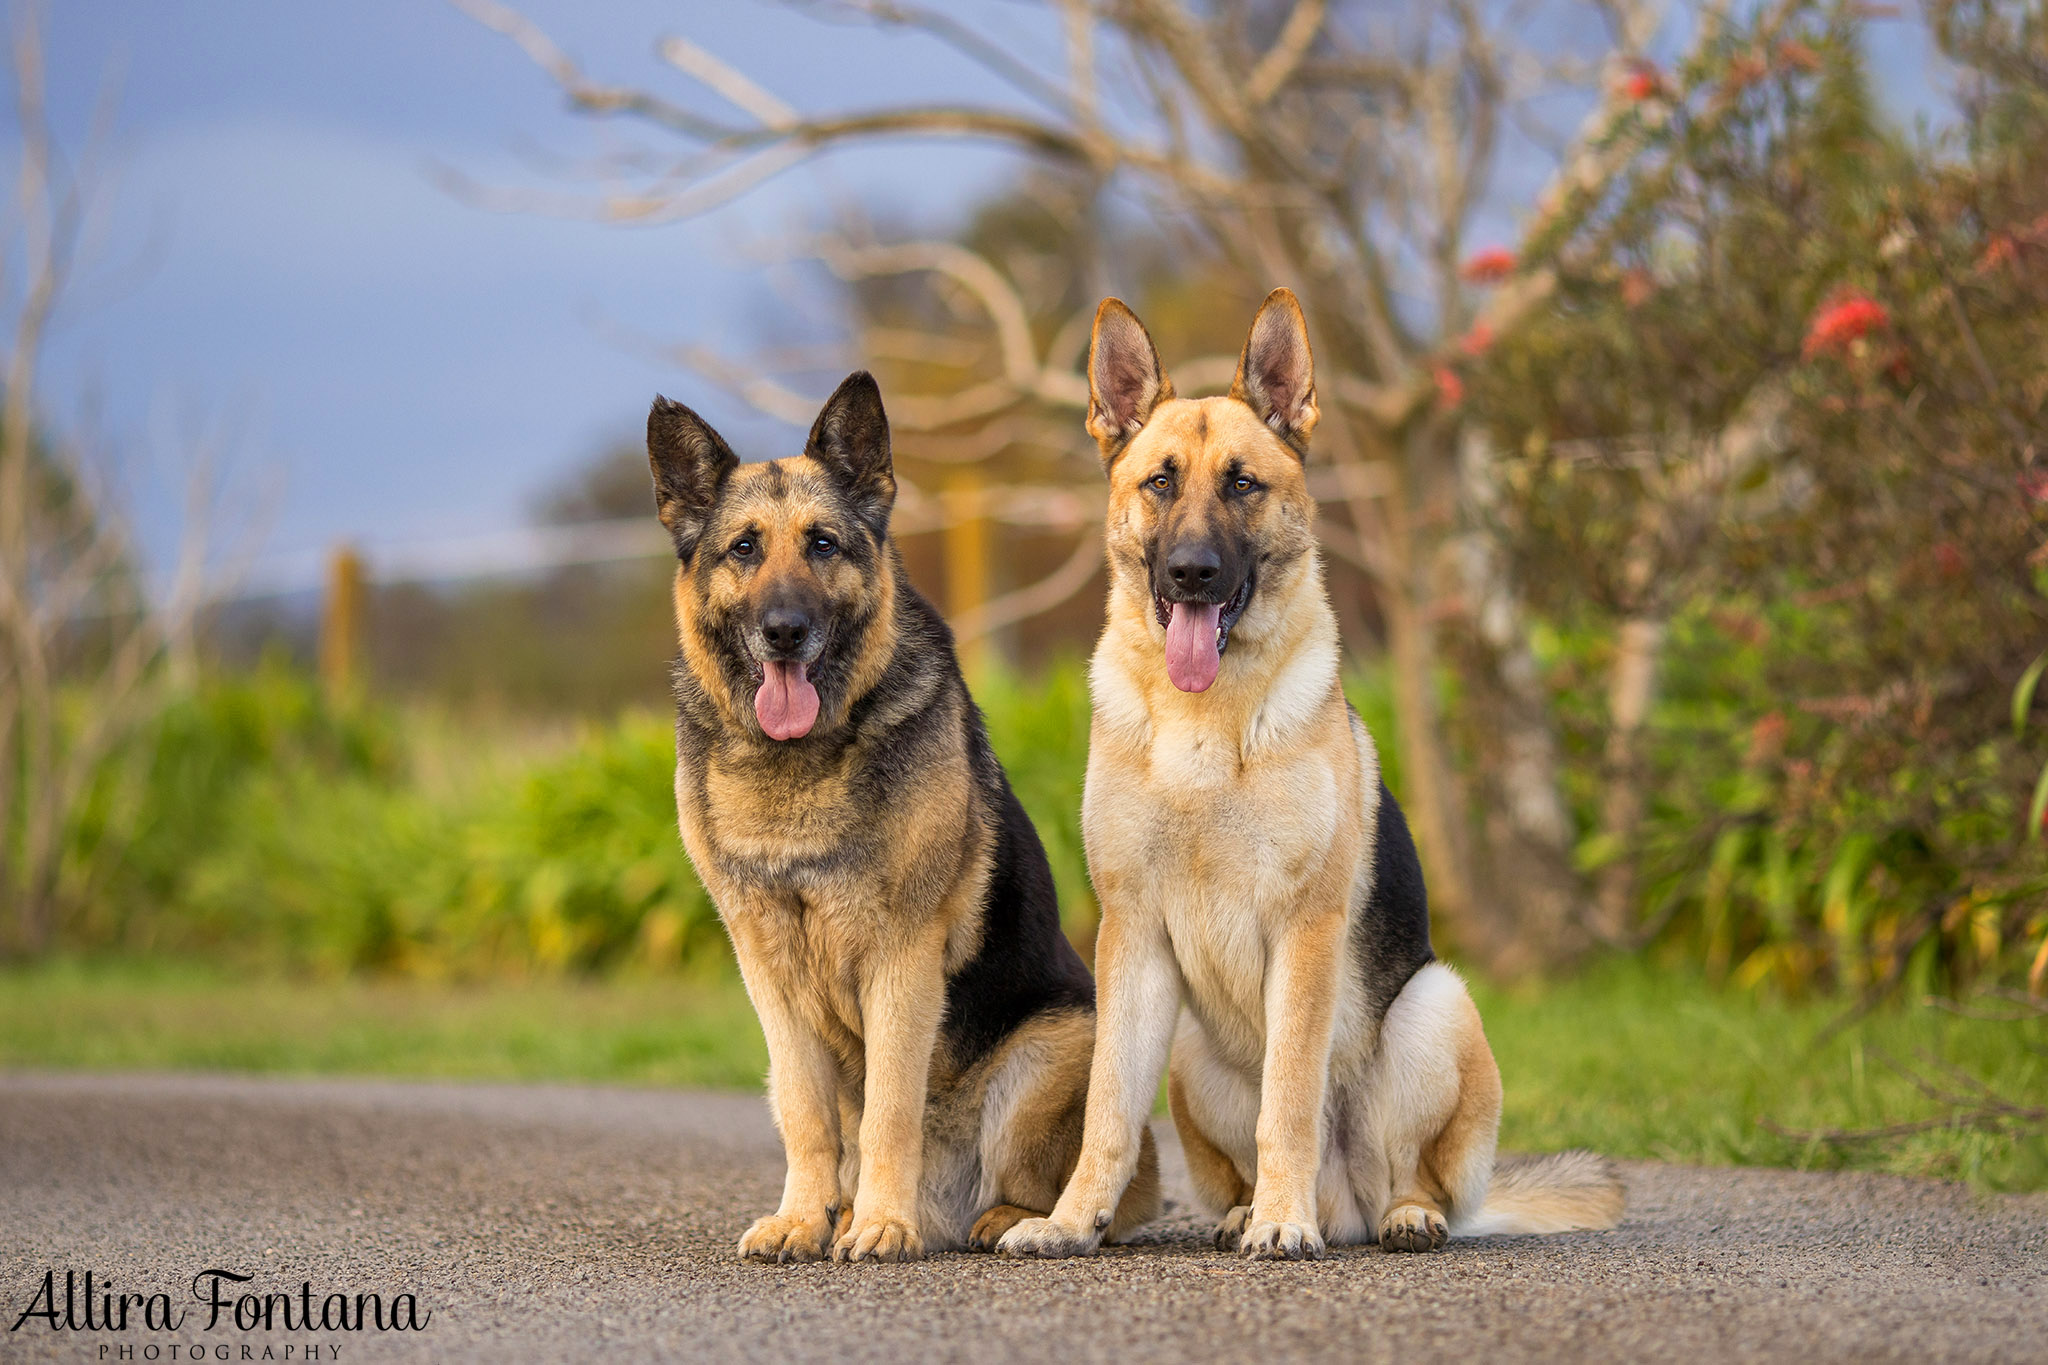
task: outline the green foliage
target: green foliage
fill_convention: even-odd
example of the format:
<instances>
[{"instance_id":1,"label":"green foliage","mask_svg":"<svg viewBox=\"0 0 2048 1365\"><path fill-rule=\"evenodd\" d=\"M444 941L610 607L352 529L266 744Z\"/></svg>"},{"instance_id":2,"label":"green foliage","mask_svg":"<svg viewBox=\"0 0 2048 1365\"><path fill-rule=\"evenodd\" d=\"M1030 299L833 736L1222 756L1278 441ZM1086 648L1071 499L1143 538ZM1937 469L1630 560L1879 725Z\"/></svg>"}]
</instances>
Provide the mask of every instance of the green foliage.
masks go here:
<instances>
[{"instance_id":1,"label":"green foliage","mask_svg":"<svg viewBox=\"0 0 2048 1365\"><path fill-rule=\"evenodd\" d=\"M993 745L1026 812L1031 816L1048 856L1058 888L1063 924L1077 942L1090 941L1099 912L1087 875L1079 821L1091 717L1085 661L1069 658L1050 665L1040 677L1028 681L1009 671L993 671L973 689L988 726Z\"/></svg>"},{"instance_id":2,"label":"green foliage","mask_svg":"<svg viewBox=\"0 0 2048 1365\"><path fill-rule=\"evenodd\" d=\"M509 772L480 765L461 774L453 791L437 797L418 786L360 779L331 781L314 772L290 769L253 775L232 805L240 839L192 867L190 906L194 921L224 943L267 944L286 961L331 969L368 968L431 976L591 970L633 961L673 965L715 929L710 907L679 846L672 806L672 742L665 722L631 713L610 725L585 729L561 751Z\"/></svg>"},{"instance_id":3,"label":"green foliage","mask_svg":"<svg viewBox=\"0 0 2048 1365\"><path fill-rule=\"evenodd\" d=\"M516 733L469 725L448 733L429 713L329 705L310 681L274 664L245 677L215 678L171 708L145 743L146 768L135 838L93 914L68 928L72 946L167 952L330 972L369 969L433 976L586 970L623 964L676 965L718 936L714 915L679 846L672 807L672 740L666 719L636 712L521 757Z\"/></svg>"},{"instance_id":4,"label":"green foliage","mask_svg":"<svg viewBox=\"0 0 2048 1365\"><path fill-rule=\"evenodd\" d=\"M1671 623L1659 699L1648 723L1652 802L1636 841L1646 921L1701 966L1747 987L1764 981L1795 995L1828 982L1855 988L1886 980L1919 992L2022 966L2042 935L2048 860L2040 843L2023 840L2027 762L2007 730L1995 726L1962 745L1837 690L1843 680L1871 676L1867 642L1841 603L1732 597L1690 602ZM1544 633L1542 653L1555 686L1569 756L1569 795L1590 832L1605 778L1599 762L1607 718L1600 688L1612 648L1607 632L1592 627ZM1588 832L1579 853L1588 867L1616 854ZM1815 678L1830 680L1822 697L1808 693Z\"/></svg>"},{"instance_id":5,"label":"green foliage","mask_svg":"<svg viewBox=\"0 0 2048 1365\"><path fill-rule=\"evenodd\" d=\"M62 934L67 941L137 949L192 945L189 901L195 869L209 859L238 848L247 834L238 814L250 786L268 774L297 776L308 786L356 783L389 784L398 777L400 742L391 716L381 712L344 712L326 706L313 682L272 654L245 676L215 680L173 698L149 726L112 757L98 777L78 836L81 859L93 855L105 825L127 816L132 831L104 885Z\"/></svg>"}]
</instances>

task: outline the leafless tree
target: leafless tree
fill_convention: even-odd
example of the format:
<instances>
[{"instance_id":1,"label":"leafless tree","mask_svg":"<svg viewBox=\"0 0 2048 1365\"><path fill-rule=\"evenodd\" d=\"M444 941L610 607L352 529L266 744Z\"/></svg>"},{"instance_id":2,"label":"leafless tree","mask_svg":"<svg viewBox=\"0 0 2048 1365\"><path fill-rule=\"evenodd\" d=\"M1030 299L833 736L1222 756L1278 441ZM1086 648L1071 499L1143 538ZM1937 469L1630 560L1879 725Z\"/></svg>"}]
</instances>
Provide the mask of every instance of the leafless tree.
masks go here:
<instances>
[{"instance_id":1,"label":"leafless tree","mask_svg":"<svg viewBox=\"0 0 2048 1365\"><path fill-rule=\"evenodd\" d=\"M500 206L643 224L679 221L731 201L768 177L835 147L893 137L978 139L1024 150L1104 196L1136 195L1225 293L1253 300L1288 282L1309 302L1324 406L1325 547L1369 575L1386 625L1407 795L1439 915L1465 951L1508 973L1572 957L1599 934L1589 889L1571 862L1577 834L1563 797L1551 709L1529 649L1512 557L1495 541L1495 464L1463 432L1456 366L1546 303L1560 252L1595 250L1609 191L1655 138L1665 110L1719 81L1717 42L1729 17L1715 4L1672 15L1656 0L1455 0L1443 5L1301 0L1050 0L1065 59L1040 63L943 8L895 0L797 1L821 19L919 31L956 49L1021 98L1001 105L886 104L851 111L805 112L681 36L659 42L659 56L738 115L592 79L531 22L494 0L455 0L469 14L518 43L584 115L634 121L686 150L611 166L623 180L614 193L539 195L462 188ZM911 436L993 452L1058 413L1078 431L1088 308L1040 328L1019 281L957 242L878 242L844 230L809 247L842 280L920 272L979 309L991 344L979 375L928 395L892 393L891 412ZM1440 621L1461 608L1473 616L1489 697L1473 792L1459 775L1437 685ZM754 362L693 352L686 359L763 410L803 420L810 405ZM1548 167L1544 186L1523 204L1506 203L1499 163L1505 146ZM1075 559L1013 604L1027 610L1081 586L1094 532L1079 528ZM1173 366L1181 393L1221 390L1235 358L1215 354ZM1666 72L1649 65L1651 44L1674 29L1690 47ZM1766 36L1803 2L1776 0L1754 21ZM1517 223L1479 253L1474 238L1511 214ZM868 346L920 346L918 337L861 337Z\"/></svg>"},{"instance_id":2,"label":"leafless tree","mask_svg":"<svg viewBox=\"0 0 2048 1365\"><path fill-rule=\"evenodd\" d=\"M137 547L94 459L43 419L38 370L51 324L75 278L104 201L97 196L106 120L75 164L61 154L45 116L43 50L35 7L21 6L12 49L19 168L4 261L6 298L0 396L0 916L0 956L35 954L50 946L64 908L88 894L118 841L119 812L103 808L94 849L79 859L80 815L108 774L109 759L156 709L169 686L189 670L191 624L202 584L206 472L195 471L188 537L168 593L152 598Z\"/></svg>"}]
</instances>

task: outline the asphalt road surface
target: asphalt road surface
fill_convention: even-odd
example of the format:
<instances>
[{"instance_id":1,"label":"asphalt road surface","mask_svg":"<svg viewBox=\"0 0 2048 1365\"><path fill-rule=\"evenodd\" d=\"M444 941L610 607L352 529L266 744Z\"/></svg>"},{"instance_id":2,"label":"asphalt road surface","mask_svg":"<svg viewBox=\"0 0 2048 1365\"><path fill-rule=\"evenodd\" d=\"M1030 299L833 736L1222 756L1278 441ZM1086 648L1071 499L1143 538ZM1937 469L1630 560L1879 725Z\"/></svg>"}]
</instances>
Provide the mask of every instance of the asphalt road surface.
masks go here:
<instances>
[{"instance_id":1,"label":"asphalt road surface","mask_svg":"<svg viewBox=\"0 0 2048 1365\"><path fill-rule=\"evenodd\" d=\"M1627 1165L1630 1212L1613 1233L1459 1241L1433 1257L1344 1248L1323 1263L1249 1263L1213 1250L1193 1210L1170 1124L1160 1124L1169 1212L1137 1245L1070 1262L1018 1262L957 1253L906 1266L755 1266L733 1257L735 1239L780 1193L781 1154L759 1098L601 1089L187 1077L0 1074L0 1330L1 1359L63 1360L309 1359L392 1360L750 1359L755 1361L1118 1360L1724 1359L2048 1361L2048 1197L1983 1197L1958 1187L1877 1176ZM300 1312L303 1283L317 1315L330 1294L416 1295L420 1331L292 1329L275 1299L270 1330L234 1328L236 1296L284 1294ZM51 1328L82 1312L85 1271L100 1294L140 1294L126 1330ZM207 1269L252 1276L224 1285L222 1320L210 1329L191 1285ZM170 1332L145 1326L146 1295L161 1292L183 1318Z\"/></svg>"}]
</instances>

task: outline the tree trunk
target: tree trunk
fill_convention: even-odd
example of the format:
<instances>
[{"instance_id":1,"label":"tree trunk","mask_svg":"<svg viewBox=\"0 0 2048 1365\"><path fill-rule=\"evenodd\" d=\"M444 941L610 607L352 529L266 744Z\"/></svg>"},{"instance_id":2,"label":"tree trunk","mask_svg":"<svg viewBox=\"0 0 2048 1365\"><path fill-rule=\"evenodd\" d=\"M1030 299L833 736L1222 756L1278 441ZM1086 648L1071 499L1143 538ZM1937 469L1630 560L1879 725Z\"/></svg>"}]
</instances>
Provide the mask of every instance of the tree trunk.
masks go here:
<instances>
[{"instance_id":1,"label":"tree trunk","mask_svg":"<svg viewBox=\"0 0 2048 1365\"><path fill-rule=\"evenodd\" d=\"M1433 916L1464 954L1489 964L1503 926L1478 902L1470 876L1471 851L1436 695L1435 658L1423 609L1405 595L1389 594L1384 606L1404 788L1404 809L1412 826L1424 868Z\"/></svg>"},{"instance_id":2,"label":"tree trunk","mask_svg":"<svg viewBox=\"0 0 2048 1365\"><path fill-rule=\"evenodd\" d=\"M1482 432L1468 430L1460 447L1461 505L1465 530L1457 547L1458 568L1471 631L1472 656L1465 671L1486 848L1486 885L1510 927L1496 969L1510 975L1569 964L1591 945L1583 923L1587 889L1573 862L1577 832L1563 793L1562 764L1549 697L1530 644L1527 615L1500 522L1504 511L1493 453Z\"/></svg>"},{"instance_id":3,"label":"tree trunk","mask_svg":"<svg viewBox=\"0 0 2048 1365\"><path fill-rule=\"evenodd\" d=\"M1594 933L1610 943L1626 943L1634 931L1638 885L1635 843L1647 808L1648 780L1643 730L1654 699L1665 622L1659 616L1632 615L1621 624L1609 692L1610 722L1604 757L1606 780L1601 813L1601 842L1612 854L1599 874L1593 924Z\"/></svg>"},{"instance_id":4,"label":"tree trunk","mask_svg":"<svg viewBox=\"0 0 2048 1365\"><path fill-rule=\"evenodd\" d=\"M1513 941L1513 926L1496 899L1484 893L1463 786L1456 772L1438 689L1432 554L1424 541L1414 479L1416 460L1394 456L1387 462L1396 479L1383 501L1388 558L1383 606L1404 781L1403 799L1424 867L1433 918L1463 955L1491 972L1520 970L1519 963L1501 958ZM1425 433L1406 452L1427 461L1429 434Z\"/></svg>"}]
</instances>

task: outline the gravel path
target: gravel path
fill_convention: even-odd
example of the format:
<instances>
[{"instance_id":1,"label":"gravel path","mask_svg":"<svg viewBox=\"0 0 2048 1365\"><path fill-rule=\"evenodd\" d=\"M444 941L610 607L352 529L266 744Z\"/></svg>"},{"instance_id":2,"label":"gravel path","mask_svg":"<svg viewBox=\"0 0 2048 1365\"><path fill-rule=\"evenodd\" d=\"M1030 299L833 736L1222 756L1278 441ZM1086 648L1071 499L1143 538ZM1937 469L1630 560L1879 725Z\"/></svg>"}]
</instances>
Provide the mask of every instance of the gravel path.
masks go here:
<instances>
[{"instance_id":1,"label":"gravel path","mask_svg":"<svg viewBox=\"0 0 2048 1365\"><path fill-rule=\"evenodd\" d=\"M1258 1359L1696 1359L1757 1352L1789 1360L2048 1360L2048 1196L1981 1198L1962 1188L1887 1177L1629 1164L1630 1215L1614 1233L1455 1242L1438 1256L1400 1257L1351 1248L1322 1263L1250 1264L1208 1249L1205 1223L1192 1217L1171 1124L1160 1125L1170 1207L1141 1245L1070 1263L1015 1263L960 1253L909 1266L752 1267L732 1257L738 1233L779 1194L781 1155L759 1099L600 1089L190 1077L0 1074L0 1328L35 1302L51 1270L61 1316L67 1269L121 1293L165 1291L188 1317L176 1331L129 1330L52 1332L41 1316L0 1337L0 1359L125 1360L268 1359L437 1359L1045 1360ZM421 1332L210 1329L189 1291L195 1274L214 1267L254 1276L228 1292L301 1292L410 1294L431 1317Z\"/></svg>"}]
</instances>

